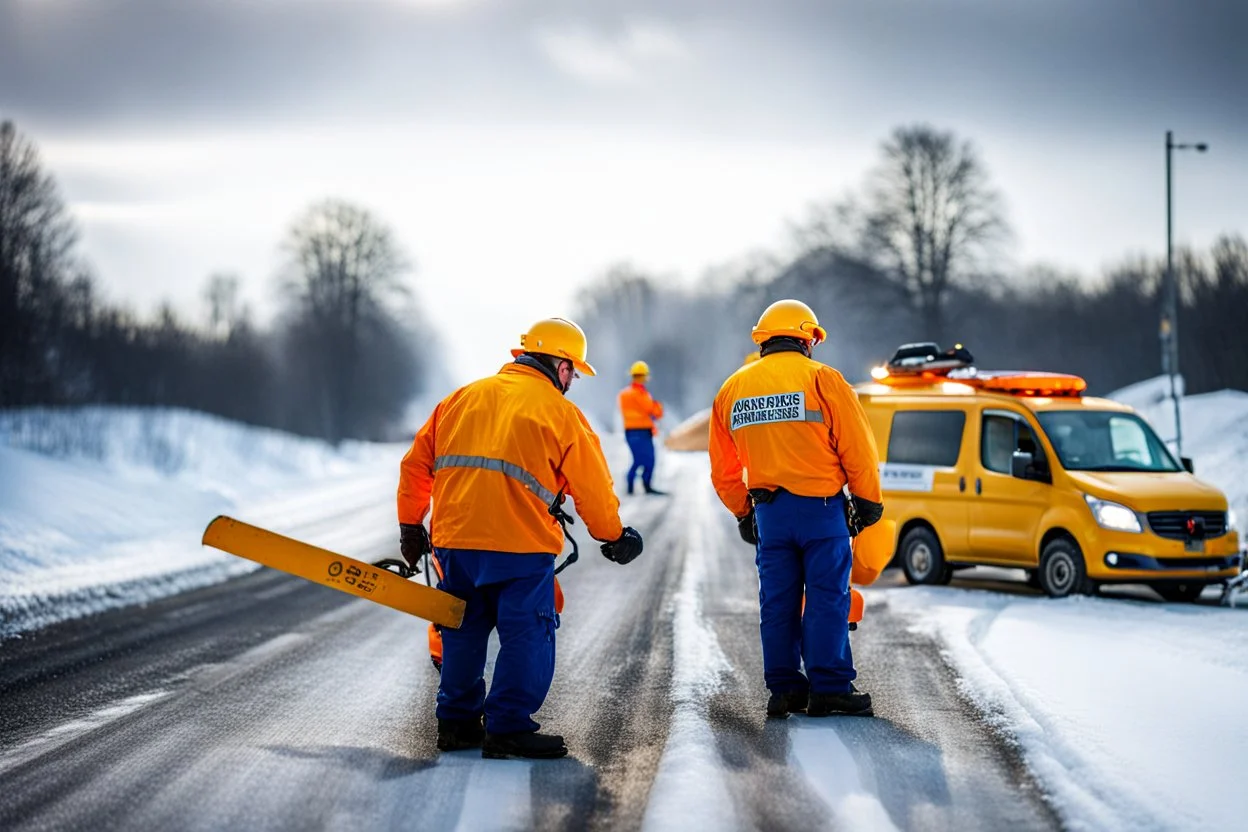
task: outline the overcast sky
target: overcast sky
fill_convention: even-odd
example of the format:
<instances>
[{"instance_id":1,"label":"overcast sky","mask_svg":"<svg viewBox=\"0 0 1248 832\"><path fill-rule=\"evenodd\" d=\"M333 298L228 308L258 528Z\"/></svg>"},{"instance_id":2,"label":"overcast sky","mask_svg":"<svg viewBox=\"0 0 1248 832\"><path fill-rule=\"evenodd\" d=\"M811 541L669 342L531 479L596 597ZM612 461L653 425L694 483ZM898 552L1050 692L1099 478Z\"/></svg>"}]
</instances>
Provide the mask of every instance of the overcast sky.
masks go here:
<instances>
[{"instance_id":1,"label":"overcast sky","mask_svg":"<svg viewBox=\"0 0 1248 832\"><path fill-rule=\"evenodd\" d=\"M884 135L899 124L924 120L974 140L1003 195L1015 230L1014 264L1045 262L1091 274L1129 254L1164 252L1164 131L1212 145L1209 154L1176 156L1176 240L1206 246L1218 232L1248 230L1248 2L1227 0L668 0L660 2L480 0L0 0L0 112L39 144L84 232L83 247L109 297L146 308L167 297L191 313L206 275L219 269L239 272L256 311L268 315L283 229L309 201L331 195L358 201L391 224L417 267L413 282L454 354L453 372L464 378L496 370L519 331L538 316L570 312L574 288L620 259L685 280L758 248L785 249L787 220L863 181Z\"/></svg>"}]
</instances>

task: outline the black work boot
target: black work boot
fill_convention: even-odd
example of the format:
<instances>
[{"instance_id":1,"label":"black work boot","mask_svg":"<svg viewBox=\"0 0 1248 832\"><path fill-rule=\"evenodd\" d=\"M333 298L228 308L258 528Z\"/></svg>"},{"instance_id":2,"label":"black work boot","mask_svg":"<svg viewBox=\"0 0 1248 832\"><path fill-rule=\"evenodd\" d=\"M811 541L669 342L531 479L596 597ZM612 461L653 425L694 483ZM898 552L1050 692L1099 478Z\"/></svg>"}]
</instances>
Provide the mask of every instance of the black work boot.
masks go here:
<instances>
[{"instance_id":1,"label":"black work boot","mask_svg":"<svg viewBox=\"0 0 1248 832\"><path fill-rule=\"evenodd\" d=\"M772 718L786 718L791 713L807 710L808 698L808 692L804 690L779 693L772 693L767 703L767 717Z\"/></svg>"},{"instance_id":2,"label":"black work boot","mask_svg":"<svg viewBox=\"0 0 1248 832\"><path fill-rule=\"evenodd\" d=\"M666 496L669 494L667 492L648 486L645 487L645 492L650 495L661 496Z\"/></svg>"},{"instance_id":3,"label":"black work boot","mask_svg":"<svg viewBox=\"0 0 1248 832\"><path fill-rule=\"evenodd\" d=\"M486 732L482 746L482 757L490 759L506 759L513 756L531 759L551 759L564 757L569 752L561 735L546 735L534 732L527 732L503 734L493 734Z\"/></svg>"},{"instance_id":4,"label":"black work boot","mask_svg":"<svg viewBox=\"0 0 1248 832\"><path fill-rule=\"evenodd\" d=\"M485 733L480 717L473 719L438 719L438 727L437 748L442 751L453 751L477 748L481 747Z\"/></svg>"},{"instance_id":5,"label":"black work boot","mask_svg":"<svg viewBox=\"0 0 1248 832\"><path fill-rule=\"evenodd\" d=\"M851 685L851 691L846 693L829 693L811 692L806 712L809 717L821 717L833 715L848 715L873 716L872 700L869 693L861 692Z\"/></svg>"}]
</instances>

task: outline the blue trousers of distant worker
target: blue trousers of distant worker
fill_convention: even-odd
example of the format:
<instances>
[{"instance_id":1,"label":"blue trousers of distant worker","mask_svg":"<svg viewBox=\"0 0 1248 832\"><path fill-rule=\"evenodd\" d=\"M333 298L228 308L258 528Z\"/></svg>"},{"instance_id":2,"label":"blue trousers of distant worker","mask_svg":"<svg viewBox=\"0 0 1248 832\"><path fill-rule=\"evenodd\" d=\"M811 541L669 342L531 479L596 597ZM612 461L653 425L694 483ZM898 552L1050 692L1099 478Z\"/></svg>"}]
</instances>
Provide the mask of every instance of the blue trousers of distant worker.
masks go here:
<instances>
[{"instance_id":1,"label":"blue trousers of distant worker","mask_svg":"<svg viewBox=\"0 0 1248 832\"><path fill-rule=\"evenodd\" d=\"M633 462L628 472L626 481L628 493L632 492L636 475L640 472L643 486L645 490L650 491L655 459L653 432L649 429L627 429L624 434L633 457Z\"/></svg>"},{"instance_id":2,"label":"blue trousers of distant worker","mask_svg":"<svg viewBox=\"0 0 1248 832\"><path fill-rule=\"evenodd\" d=\"M555 659L555 631L558 625L554 597L553 554L519 554L488 551L439 548L436 553L444 573L438 587L466 601L464 620L459 628L442 627L443 660L436 712L438 719L474 719L484 714L487 731L496 734L537 731L540 725L530 717L542 707L553 678ZM497 627L500 645L487 697L484 675L490 633Z\"/></svg>"},{"instance_id":3,"label":"blue trousers of distant worker","mask_svg":"<svg viewBox=\"0 0 1248 832\"><path fill-rule=\"evenodd\" d=\"M760 622L765 684L772 693L812 690L821 693L848 693L856 676L849 641L850 578L852 553L842 497L803 497L780 490L773 502L756 505L757 540L756 559L760 582Z\"/></svg>"}]
</instances>

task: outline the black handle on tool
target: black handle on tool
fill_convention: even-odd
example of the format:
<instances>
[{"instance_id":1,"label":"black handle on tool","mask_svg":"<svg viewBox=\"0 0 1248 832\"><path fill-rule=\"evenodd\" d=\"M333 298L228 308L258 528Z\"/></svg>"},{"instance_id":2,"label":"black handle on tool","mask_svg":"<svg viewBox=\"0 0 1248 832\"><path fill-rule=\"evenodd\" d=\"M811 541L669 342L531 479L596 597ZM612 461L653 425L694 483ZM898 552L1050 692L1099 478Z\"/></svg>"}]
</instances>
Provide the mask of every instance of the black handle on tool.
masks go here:
<instances>
[{"instance_id":1,"label":"black handle on tool","mask_svg":"<svg viewBox=\"0 0 1248 832\"><path fill-rule=\"evenodd\" d=\"M565 537L572 546L572 550L563 563L554 570L554 574L557 575L579 559L579 547L575 539L568 530L568 526L575 523L574 518L562 508L565 497L564 489L560 490L547 510L559 523Z\"/></svg>"},{"instance_id":2,"label":"black handle on tool","mask_svg":"<svg viewBox=\"0 0 1248 832\"><path fill-rule=\"evenodd\" d=\"M397 573L402 578L410 578L419 571L411 569L407 563L403 559L386 558L372 563L372 565Z\"/></svg>"}]
</instances>

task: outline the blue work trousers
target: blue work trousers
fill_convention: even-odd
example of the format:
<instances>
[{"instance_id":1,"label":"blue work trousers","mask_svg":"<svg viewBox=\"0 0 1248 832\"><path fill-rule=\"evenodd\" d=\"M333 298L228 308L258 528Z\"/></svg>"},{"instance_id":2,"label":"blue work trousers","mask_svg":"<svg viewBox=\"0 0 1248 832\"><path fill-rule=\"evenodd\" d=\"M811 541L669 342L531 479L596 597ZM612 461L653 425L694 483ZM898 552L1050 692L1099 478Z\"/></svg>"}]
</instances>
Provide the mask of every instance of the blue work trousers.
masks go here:
<instances>
[{"instance_id":1,"label":"blue work trousers","mask_svg":"<svg viewBox=\"0 0 1248 832\"><path fill-rule=\"evenodd\" d=\"M848 620L850 600L851 547L842 497L804 497L780 490L772 503L760 503L755 507L758 539L756 558L760 582L760 621L765 683L772 693L806 690L823 693L847 693L856 677L849 640Z\"/></svg>"},{"instance_id":2,"label":"blue work trousers","mask_svg":"<svg viewBox=\"0 0 1248 832\"><path fill-rule=\"evenodd\" d=\"M655 460L655 454L652 429L629 429L625 431L625 437L633 457L633 462L628 472L626 481L628 492L632 492L636 475L640 472L643 486L646 490L650 490Z\"/></svg>"},{"instance_id":3,"label":"blue work trousers","mask_svg":"<svg viewBox=\"0 0 1248 832\"><path fill-rule=\"evenodd\" d=\"M436 711L438 719L474 719L484 714L487 731L498 734L537 731L540 725L531 718L541 707L552 683L555 661L555 631L558 625L554 602L554 556L549 554L518 554L476 550L438 549L436 553L444 573L438 587L466 601L464 620L459 628L442 627L443 659ZM487 697L484 677L489 636L497 627L500 645Z\"/></svg>"}]
</instances>

